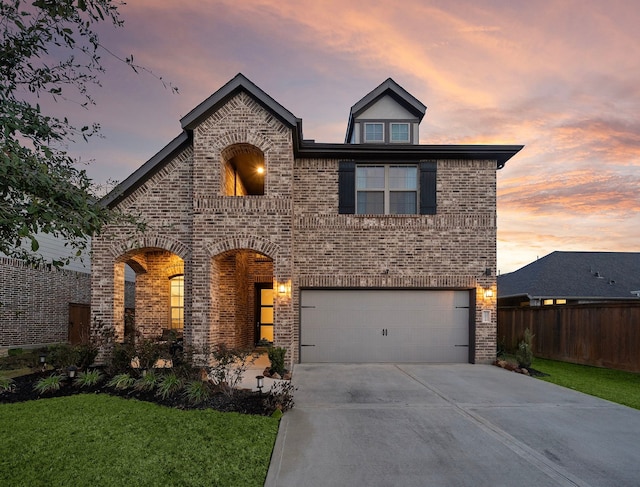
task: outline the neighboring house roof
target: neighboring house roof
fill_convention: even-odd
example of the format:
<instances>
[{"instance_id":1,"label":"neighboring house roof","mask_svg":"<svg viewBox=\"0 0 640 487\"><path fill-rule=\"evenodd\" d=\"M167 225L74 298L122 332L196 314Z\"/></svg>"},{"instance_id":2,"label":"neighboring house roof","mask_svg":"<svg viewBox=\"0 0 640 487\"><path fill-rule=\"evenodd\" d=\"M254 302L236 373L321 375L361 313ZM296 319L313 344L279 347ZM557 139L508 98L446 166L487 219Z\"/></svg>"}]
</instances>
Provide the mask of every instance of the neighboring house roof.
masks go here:
<instances>
[{"instance_id":1,"label":"neighboring house roof","mask_svg":"<svg viewBox=\"0 0 640 487\"><path fill-rule=\"evenodd\" d=\"M293 148L296 157L337 158L346 158L350 160L364 160L374 162L391 160L408 162L432 159L466 159L497 160L497 169L502 168L509 159L522 149L522 145L391 145L317 143L302 139L302 120L296 117L242 74L238 74L180 120L183 132L116 187L100 201L107 206L113 206L129 195L160 170L177 154L192 144L193 130L198 124L222 106L231 98L241 92L245 92L281 121L293 129ZM390 93L408 109L415 113L421 119L427 108L390 78L352 107L352 114L364 109L381 96Z\"/></svg>"},{"instance_id":2,"label":"neighboring house roof","mask_svg":"<svg viewBox=\"0 0 640 487\"><path fill-rule=\"evenodd\" d=\"M614 252L572 252L556 251L514 272L498 276L498 298L525 296L529 299L559 298L568 299L605 299L613 300L638 298L634 292L640 290L640 253Z\"/></svg>"},{"instance_id":3,"label":"neighboring house roof","mask_svg":"<svg viewBox=\"0 0 640 487\"><path fill-rule=\"evenodd\" d=\"M345 143L349 143L351 139L354 127L354 120L360 114L374 104L381 98L388 95L416 117L420 122L424 116L427 107L409 93L391 78L386 80L351 107L345 139Z\"/></svg>"}]
</instances>

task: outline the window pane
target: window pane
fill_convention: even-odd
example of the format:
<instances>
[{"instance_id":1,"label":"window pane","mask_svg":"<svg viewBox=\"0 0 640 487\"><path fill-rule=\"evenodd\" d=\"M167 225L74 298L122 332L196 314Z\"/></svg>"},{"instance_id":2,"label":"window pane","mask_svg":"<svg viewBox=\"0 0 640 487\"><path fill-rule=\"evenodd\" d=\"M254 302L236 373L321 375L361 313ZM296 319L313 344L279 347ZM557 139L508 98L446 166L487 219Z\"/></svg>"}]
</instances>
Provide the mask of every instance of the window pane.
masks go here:
<instances>
[{"instance_id":1,"label":"window pane","mask_svg":"<svg viewBox=\"0 0 640 487\"><path fill-rule=\"evenodd\" d=\"M384 171L384 166L358 166L356 173L356 185L357 189L384 189L385 169Z\"/></svg>"},{"instance_id":2,"label":"window pane","mask_svg":"<svg viewBox=\"0 0 640 487\"><path fill-rule=\"evenodd\" d=\"M383 130L384 127L382 123L365 123L365 141L384 141Z\"/></svg>"},{"instance_id":3,"label":"window pane","mask_svg":"<svg viewBox=\"0 0 640 487\"><path fill-rule=\"evenodd\" d=\"M417 176L418 174L417 167L413 166L389 166L389 189L396 189L417 190Z\"/></svg>"},{"instance_id":4,"label":"window pane","mask_svg":"<svg viewBox=\"0 0 640 487\"><path fill-rule=\"evenodd\" d=\"M273 324L274 320L274 308L268 308L264 307L260 309L260 321L262 325L267 324Z\"/></svg>"},{"instance_id":5,"label":"window pane","mask_svg":"<svg viewBox=\"0 0 640 487\"><path fill-rule=\"evenodd\" d=\"M409 142L409 124L405 123L391 123L391 140L396 141Z\"/></svg>"},{"instance_id":6,"label":"window pane","mask_svg":"<svg viewBox=\"0 0 640 487\"><path fill-rule=\"evenodd\" d=\"M384 192L375 192L369 191L365 192L361 191L357 193L357 214L384 214Z\"/></svg>"},{"instance_id":7,"label":"window pane","mask_svg":"<svg viewBox=\"0 0 640 487\"><path fill-rule=\"evenodd\" d=\"M404 191L402 192L390 192L389 209L390 214L417 214L417 193L412 191Z\"/></svg>"}]
</instances>

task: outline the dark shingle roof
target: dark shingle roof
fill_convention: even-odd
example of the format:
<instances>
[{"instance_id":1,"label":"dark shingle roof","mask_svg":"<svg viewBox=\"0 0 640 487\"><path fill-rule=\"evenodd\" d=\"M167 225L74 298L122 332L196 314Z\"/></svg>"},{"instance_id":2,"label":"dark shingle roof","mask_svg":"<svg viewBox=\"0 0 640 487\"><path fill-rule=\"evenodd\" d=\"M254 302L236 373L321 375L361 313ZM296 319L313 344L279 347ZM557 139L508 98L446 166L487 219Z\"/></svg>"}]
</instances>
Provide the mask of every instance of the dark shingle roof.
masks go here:
<instances>
[{"instance_id":1,"label":"dark shingle roof","mask_svg":"<svg viewBox=\"0 0 640 487\"><path fill-rule=\"evenodd\" d=\"M242 74L240 73L181 119L182 133L100 200L101 204L111 207L116 205L164 167L177 154L191 145L193 130L200 122L241 91L246 93L293 130L293 147L296 157L310 157L374 161L410 161L430 159L471 159L496 160L498 170L524 146L518 145L396 145L390 146L316 143L302 139L302 120L295 116ZM390 78L353 106L362 108L387 92L391 93L409 109L413 110L420 119L424 113L425 107Z\"/></svg>"},{"instance_id":2,"label":"dark shingle roof","mask_svg":"<svg viewBox=\"0 0 640 487\"><path fill-rule=\"evenodd\" d=\"M631 299L635 297L631 292L640 290L640 253L624 252L572 252L556 251L514 272L498 276L498 297L503 298L526 295L530 298L588 298Z\"/></svg>"}]
</instances>

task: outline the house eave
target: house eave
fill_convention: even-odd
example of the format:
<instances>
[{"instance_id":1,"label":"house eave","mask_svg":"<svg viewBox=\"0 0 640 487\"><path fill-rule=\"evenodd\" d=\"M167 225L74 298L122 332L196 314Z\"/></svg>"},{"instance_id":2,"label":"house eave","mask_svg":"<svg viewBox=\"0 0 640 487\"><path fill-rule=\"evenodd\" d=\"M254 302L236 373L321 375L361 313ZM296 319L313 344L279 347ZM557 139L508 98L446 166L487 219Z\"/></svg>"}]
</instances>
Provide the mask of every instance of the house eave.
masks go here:
<instances>
[{"instance_id":1,"label":"house eave","mask_svg":"<svg viewBox=\"0 0 640 487\"><path fill-rule=\"evenodd\" d=\"M520 151L525 146L519 145L419 145L407 144L403 145L385 144L343 144L321 143L302 141L295 147L297 157L328 158L342 158L354 160L380 161L401 159L409 161L415 161L429 159L496 160L497 169L503 168L507 161Z\"/></svg>"}]
</instances>

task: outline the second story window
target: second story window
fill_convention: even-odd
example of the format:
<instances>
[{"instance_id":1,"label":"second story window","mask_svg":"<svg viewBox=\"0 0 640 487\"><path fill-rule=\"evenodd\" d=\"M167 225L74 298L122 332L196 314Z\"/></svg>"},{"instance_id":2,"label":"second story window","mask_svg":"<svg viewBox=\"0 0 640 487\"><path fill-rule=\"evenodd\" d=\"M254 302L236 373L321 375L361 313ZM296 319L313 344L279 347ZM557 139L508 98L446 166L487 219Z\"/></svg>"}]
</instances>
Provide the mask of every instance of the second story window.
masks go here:
<instances>
[{"instance_id":1,"label":"second story window","mask_svg":"<svg viewBox=\"0 0 640 487\"><path fill-rule=\"evenodd\" d=\"M416 214L418 209L418 168L414 165L357 165L356 170L356 214Z\"/></svg>"},{"instance_id":2,"label":"second story window","mask_svg":"<svg viewBox=\"0 0 640 487\"><path fill-rule=\"evenodd\" d=\"M365 123L365 137L364 142L384 142L384 123Z\"/></svg>"},{"instance_id":3,"label":"second story window","mask_svg":"<svg viewBox=\"0 0 640 487\"><path fill-rule=\"evenodd\" d=\"M391 135L391 142L403 142L405 143L410 141L409 132L409 123L390 123Z\"/></svg>"}]
</instances>

